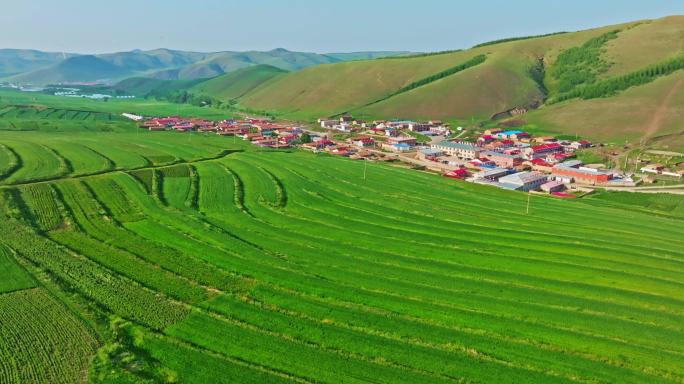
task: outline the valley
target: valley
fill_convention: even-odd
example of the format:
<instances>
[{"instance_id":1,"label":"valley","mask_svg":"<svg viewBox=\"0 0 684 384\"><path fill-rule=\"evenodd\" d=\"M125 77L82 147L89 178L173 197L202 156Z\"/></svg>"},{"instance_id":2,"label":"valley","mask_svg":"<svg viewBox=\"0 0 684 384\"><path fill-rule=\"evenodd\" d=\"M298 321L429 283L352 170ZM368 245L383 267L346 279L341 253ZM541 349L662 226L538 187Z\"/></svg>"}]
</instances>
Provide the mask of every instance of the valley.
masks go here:
<instances>
[{"instance_id":1,"label":"valley","mask_svg":"<svg viewBox=\"0 0 684 384\"><path fill-rule=\"evenodd\" d=\"M0 384L301 383L684 383L684 364L684 16L671 16L582 30L498 38L463 49L421 53L408 50L372 50L347 53L308 53L283 49L205 52L160 49L88 54L0 49ZM308 40L325 39L350 21L326 7L326 29L294 23L279 13L278 37L303 32ZM222 15L220 38L267 33L270 4L248 29L238 27L245 14ZM217 37L201 33L201 41Z\"/></svg>"}]
</instances>

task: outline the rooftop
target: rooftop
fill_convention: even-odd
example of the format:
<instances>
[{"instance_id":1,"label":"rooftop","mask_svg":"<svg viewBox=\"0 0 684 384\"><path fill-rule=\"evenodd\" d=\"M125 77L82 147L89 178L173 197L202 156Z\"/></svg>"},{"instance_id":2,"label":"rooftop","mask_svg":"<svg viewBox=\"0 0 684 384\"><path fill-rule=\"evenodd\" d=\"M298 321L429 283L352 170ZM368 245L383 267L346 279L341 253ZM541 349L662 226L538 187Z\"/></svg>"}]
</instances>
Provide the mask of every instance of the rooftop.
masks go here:
<instances>
[{"instance_id":1,"label":"rooftop","mask_svg":"<svg viewBox=\"0 0 684 384\"><path fill-rule=\"evenodd\" d=\"M477 173L477 177L483 177L499 175L504 173L508 173L510 171L506 168L494 168L492 169L484 170Z\"/></svg>"},{"instance_id":2,"label":"rooftop","mask_svg":"<svg viewBox=\"0 0 684 384\"><path fill-rule=\"evenodd\" d=\"M520 158L520 156L518 155L507 154L499 152L491 151L486 151L481 153L482 156L489 157L507 158L511 159Z\"/></svg>"},{"instance_id":3,"label":"rooftop","mask_svg":"<svg viewBox=\"0 0 684 384\"><path fill-rule=\"evenodd\" d=\"M545 179L548 177L538 172L520 172L506 176L499 179L500 183L506 184L507 183L511 184L522 185L540 180L541 179Z\"/></svg>"},{"instance_id":4,"label":"rooftop","mask_svg":"<svg viewBox=\"0 0 684 384\"><path fill-rule=\"evenodd\" d=\"M438 155L442 153L442 151L435 149L423 149L419 152L425 155Z\"/></svg>"},{"instance_id":5,"label":"rooftop","mask_svg":"<svg viewBox=\"0 0 684 384\"><path fill-rule=\"evenodd\" d=\"M442 141L435 145L441 147L445 147L454 149L469 150L475 150L480 148L472 144L466 143L460 143L448 141Z\"/></svg>"},{"instance_id":6,"label":"rooftop","mask_svg":"<svg viewBox=\"0 0 684 384\"><path fill-rule=\"evenodd\" d=\"M515 135L525 133L527 133L521 130L507 130L499 133L506 135Z\"/></svg>"}]
</instances>

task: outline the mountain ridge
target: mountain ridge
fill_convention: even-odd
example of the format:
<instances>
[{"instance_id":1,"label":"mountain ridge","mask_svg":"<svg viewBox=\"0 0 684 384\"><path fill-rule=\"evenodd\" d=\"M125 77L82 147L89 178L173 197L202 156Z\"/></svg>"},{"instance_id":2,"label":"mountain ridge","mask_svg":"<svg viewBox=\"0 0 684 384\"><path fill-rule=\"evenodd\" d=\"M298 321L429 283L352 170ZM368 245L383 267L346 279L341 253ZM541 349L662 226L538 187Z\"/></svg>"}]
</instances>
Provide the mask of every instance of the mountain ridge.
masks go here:
<instances>
[{"instance_id":1,"label":"mountain ridge","mask_svg":"<svg viewBox=\"0 0 684 384\"><path fill-rule=\"evenodd\" d=\"M33 50L0 50L0 78L4 81L23 84L44 85L52 83L86 82L101 81L115 82L130 77L149 77L164 80L190 80L215 77L254 65L266 64L288 71L295 71L314 65L406 54L402 51L382 51L324 54L292 51L282 48L278 48L268 51L231 51L205 52L183 51L163 48L148 50L135 50L100 54L52 53ZM91 61L91 67L86 70L80 66L82 56Z\"/></svg>"}]
</instances>

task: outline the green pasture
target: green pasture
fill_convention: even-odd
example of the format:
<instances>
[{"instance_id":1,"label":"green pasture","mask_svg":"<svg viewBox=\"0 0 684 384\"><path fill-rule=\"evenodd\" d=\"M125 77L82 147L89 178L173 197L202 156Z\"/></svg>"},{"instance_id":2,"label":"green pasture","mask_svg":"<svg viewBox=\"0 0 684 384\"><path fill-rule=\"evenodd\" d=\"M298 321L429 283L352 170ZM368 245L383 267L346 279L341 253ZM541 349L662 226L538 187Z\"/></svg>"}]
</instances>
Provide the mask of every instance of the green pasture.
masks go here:
<instances>
[{"instance_id":1,"label":"green pasture","mask_svg":"<svg viewBox=\"0 0 684 384\"><path fill-rule=\"evenodd\" d=\"M148 132L124 128L112 131L1 131L0 141L0 264L7 277L0 282L0 336L13 342L0 344L0 382L156 382L453 383L681 383L684 379L684 220L684 199L678 196L601 193L583 199L563 200L537 195L529 195L442 178L435 174L293 150L257 151L244 142L213 135Z\"/></svg>"}]
</instances>

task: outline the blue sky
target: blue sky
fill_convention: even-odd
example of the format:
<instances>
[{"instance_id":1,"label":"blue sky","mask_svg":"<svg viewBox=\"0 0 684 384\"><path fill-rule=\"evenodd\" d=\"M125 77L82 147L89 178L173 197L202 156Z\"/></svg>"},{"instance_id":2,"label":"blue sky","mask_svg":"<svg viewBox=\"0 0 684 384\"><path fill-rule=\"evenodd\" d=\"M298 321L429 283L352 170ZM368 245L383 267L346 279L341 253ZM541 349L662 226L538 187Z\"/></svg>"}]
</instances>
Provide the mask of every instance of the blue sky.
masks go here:
<instances>
[{"instance_id":1,"label":"blue sky","mask_svg":"<svg viewBox=\"0 0 684 384\"><path fill-rule=\"evenodd\" d=\"M469 47L476 43L499 38L547 33L564 30L571 31L627 21L684 13L684 0L519 0L515 1L493 0L458 1L454 0L349 0L339 1L315 0L2 0L3 6L0 15L0 48L28 48L85 53L96 53L161 47L197 51L238 50L265 50L282 47L292 50L319 52L340 52L378 50L434 51Z\"/></svg>"}]
</instances>

